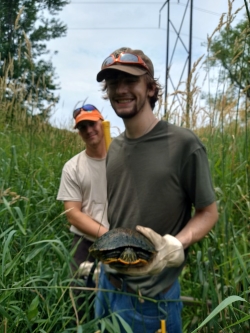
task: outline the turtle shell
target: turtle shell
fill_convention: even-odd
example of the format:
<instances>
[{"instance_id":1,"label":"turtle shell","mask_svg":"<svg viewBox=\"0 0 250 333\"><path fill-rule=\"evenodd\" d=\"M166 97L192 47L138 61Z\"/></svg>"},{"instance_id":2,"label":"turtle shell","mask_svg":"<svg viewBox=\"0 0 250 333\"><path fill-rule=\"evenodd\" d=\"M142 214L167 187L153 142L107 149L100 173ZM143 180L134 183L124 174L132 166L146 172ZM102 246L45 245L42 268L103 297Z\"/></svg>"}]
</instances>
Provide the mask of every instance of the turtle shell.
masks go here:
<instances>
[{"instance_id":1,"label":"turtle shell","mask_svg":"<svg viewBox=\"0 0 250 333\"><path fill-rule=\"evenodd\" d=\"M156 252L154 245L143 235L137 231L133 229L123 228L117 228L111 230L96 240L93 244L89 249L90 254L104 263L115 267L121 267L125 265L131 265L140 267L146 265L152 258Z\"/></svg>"}]
</instances>

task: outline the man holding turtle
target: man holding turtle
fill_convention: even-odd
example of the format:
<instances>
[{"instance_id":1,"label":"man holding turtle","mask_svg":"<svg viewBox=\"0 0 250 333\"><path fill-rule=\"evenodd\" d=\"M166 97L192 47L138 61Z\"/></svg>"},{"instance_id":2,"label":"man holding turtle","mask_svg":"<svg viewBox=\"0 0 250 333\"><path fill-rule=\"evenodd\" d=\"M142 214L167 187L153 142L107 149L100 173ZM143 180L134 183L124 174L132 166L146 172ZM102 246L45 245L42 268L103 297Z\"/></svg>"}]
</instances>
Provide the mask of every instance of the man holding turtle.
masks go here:
<instances>
[{"instance_id":1,"label":"man holding turtle","mask_svg":"<svg viewBox=\"0 0 250 333\"><path fill-rule=\"evenodd\" d=\"M100 276L99 288L111 290L121 290L131 294L97 292L96 317L103 317L114 311L125 320L135 333L155 333L159 328L160 320L166 320L167 333L182 333L181 316L180 288L178 278L185 264L189 246L205 237L217 221L218 215L205 147L192 131L175 126L165 121L157 119L152 112L157 101L161 95L161 86L154 76L154 68L151 60L140 50L133 50L129 48L122 48L115 51L105 59L96 80L103 83L103 90L117 115L123 119L126 130L111 142L107 157L107 165L108 219L111 229L122 227L136 229L148 238L155 246L157 254L149 264L138 268L129 266L115 270L108 265L103 265ZM157 302L151 302L135 295L152 298Z\"/></svg>"}]
</instances>

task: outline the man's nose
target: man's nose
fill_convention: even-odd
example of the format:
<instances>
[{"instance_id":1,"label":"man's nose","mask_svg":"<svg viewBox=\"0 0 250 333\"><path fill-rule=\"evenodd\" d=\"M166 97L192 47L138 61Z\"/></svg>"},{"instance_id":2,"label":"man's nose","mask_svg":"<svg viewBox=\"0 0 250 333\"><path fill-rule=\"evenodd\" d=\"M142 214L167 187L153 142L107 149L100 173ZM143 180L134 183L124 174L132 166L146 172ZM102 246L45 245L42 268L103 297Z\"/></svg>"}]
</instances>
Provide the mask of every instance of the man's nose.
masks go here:
<instances>
[{"instance_id":1,"label":"man's nose","mask_svg":"<svg viewBox=\"0 0 250 333\"><path fill-rule=\"evenodd\" d=\"M90 132L93 128L93 125L88 123L85 125L86 132Z\"/></svg>"},{"instance_id":2,"label":"man's nose","mask_svg":"<svg viewBox=\"0 0 250 333\"><path fill-rule=\"evenodd\" d=\"M125 81L121 80L117 82L116 87L116 92L119 93L123 93L127 92L128 85L127 85Z\"/></svg>"}]
</instances>

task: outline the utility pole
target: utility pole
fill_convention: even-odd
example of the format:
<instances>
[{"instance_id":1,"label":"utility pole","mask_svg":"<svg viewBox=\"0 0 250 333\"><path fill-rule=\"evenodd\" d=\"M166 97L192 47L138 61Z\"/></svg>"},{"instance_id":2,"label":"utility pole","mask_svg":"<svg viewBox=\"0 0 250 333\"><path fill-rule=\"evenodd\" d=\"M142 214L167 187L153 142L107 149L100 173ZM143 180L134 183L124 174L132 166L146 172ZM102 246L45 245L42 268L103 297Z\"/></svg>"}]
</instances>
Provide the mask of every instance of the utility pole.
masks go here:
<instances>
[{"instance_id":1,"label":"utility pole","mask_svg":"<svg viewBox=\"0 0 250 333\"><path fill-rule=\"evenodd\" d=\"M186 0L186 5L178 28L177 25L171 17L170 12L173 5L178 5L179 1L174 3L170 0L166 0L159 12L159 28L160 26L160 22L161 12L167 4L167 25L166 48L166 62L165 85L165 94L164 113L165 117L167 113L167 98L171 88L172 88L172 92L175 92L185 77L184 78L185 70L187 69L186 73L187 91L186 116L186 124L188 128L189 126L190 100L190 74L192 66L192 37L193 15L193 0ZM174 63L175 59L174 58L178 42L182 45L183 49L186 54L186 58L183 63L182 70L179 79L178 83L175 85L171 76L171 67ZM186 44L181 36L183 25L185 18L188 17L188 6L189 8L189 42L187 46ZM174 35L175 41L172 48L171 42L170 33L170 28ZM176 98L181 106L181 101L180 101L177 93L172 97L174 102Z\"/></svg>"}]
</instances>

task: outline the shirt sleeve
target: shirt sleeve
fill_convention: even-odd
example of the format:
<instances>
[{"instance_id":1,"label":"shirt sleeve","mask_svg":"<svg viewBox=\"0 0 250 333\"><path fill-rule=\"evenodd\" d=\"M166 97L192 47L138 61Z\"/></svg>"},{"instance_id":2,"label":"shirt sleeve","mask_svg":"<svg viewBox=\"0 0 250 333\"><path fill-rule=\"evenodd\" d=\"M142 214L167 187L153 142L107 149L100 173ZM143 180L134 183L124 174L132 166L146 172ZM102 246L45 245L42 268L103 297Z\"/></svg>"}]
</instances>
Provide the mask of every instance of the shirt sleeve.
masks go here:
<instances>
[{"instance_id":1,"label":"shirt sleeve","mask_svg":"<svg viewBox=\"0 0 250 333\"><path fill-rule=\"evenodd\" d=\"M211 204L216 200L210 172L208 160L205 148L204 147L200 147L193 152L188 158L182 169L182 183L185 191L189 199L196 209L200 209L205 207Z\"/></svg>"},{"instance_id":2,"label":"shirt sleeve","mask_svg":"<svg viewBox=\"0 0 250 333\"><path fill-rule=\"evenodd\" d=\"M61 179L58 193L57 198L57 200L68 201L82 201L82 196L80 187L76 178L75 172L74 171L68 172L67 168L65 166L62 171Z\"/></svg>"}]
</instances>

